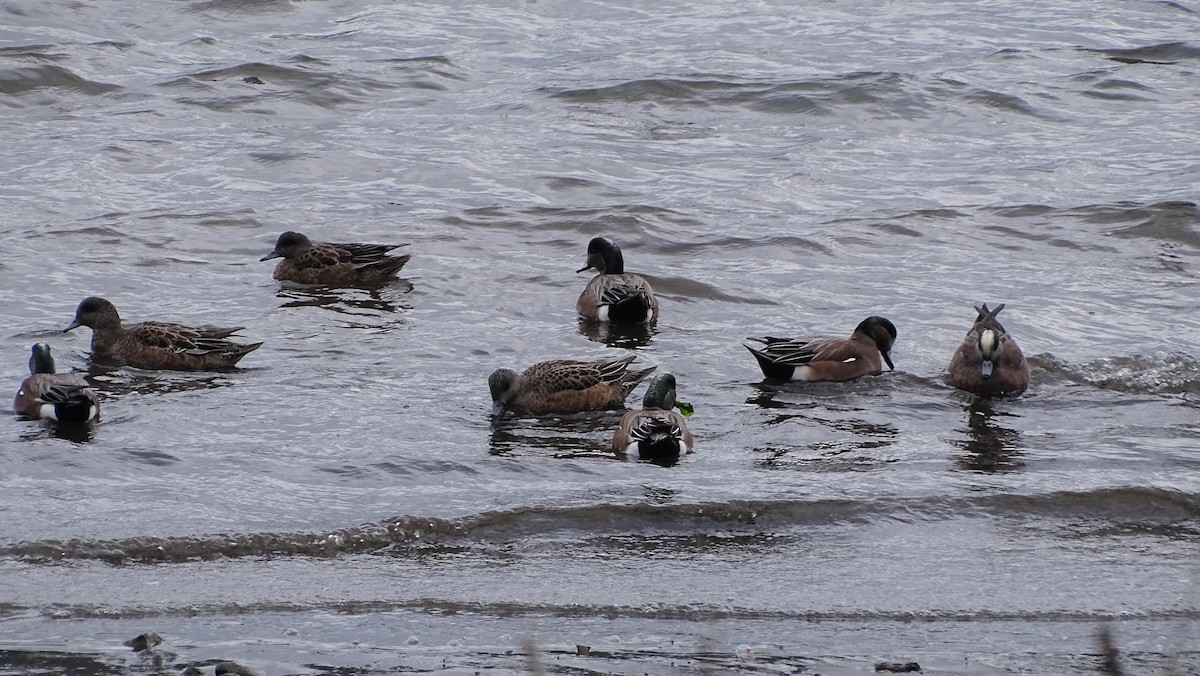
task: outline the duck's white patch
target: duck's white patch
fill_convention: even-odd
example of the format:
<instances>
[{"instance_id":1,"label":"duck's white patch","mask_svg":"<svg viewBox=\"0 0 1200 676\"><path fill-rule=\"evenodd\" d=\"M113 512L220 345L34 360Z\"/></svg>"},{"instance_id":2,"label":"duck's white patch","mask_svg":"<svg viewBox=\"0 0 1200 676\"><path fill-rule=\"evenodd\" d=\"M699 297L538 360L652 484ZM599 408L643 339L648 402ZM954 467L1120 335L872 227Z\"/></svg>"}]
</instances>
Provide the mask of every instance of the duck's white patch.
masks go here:
<instances>
[{"instance_id":1,"label":"duck's white patch","mask_svg":"<svg viewBox=\"0 0 1200 676\"><path fill-rule=\"evenodd\" d=\"M680 442L680 449L681 455L691 453L691 448L686 442L681 439Z\"/></svg>"},{"instance_id":2,"label":"duck's white patch","mask_svg":"<svg viewBox=\"0 0 1200 676\"><path fill-rule=\"evenodd\" d=\"M601 321L609 321L609 313L610 305L600 305L598 312L598 319Z\"/></svg>"},{"instance_id":3,"label":"duck's white patch","mask_svg":"<svg viewBox=\"0 0 1200 676\"><path fill-rule=\"evenodd\" d=\"M814 379L813 369L809 366L803 365L795 367L791 379L793 381L808 381Z\"/></svg>"},{"instance_id":4,"label":"duck's white patch","mask_svg":"<svg viewBox=\"0 0 1200 676\"><path fill-rule=\"evenodd\" d=\"M982 354L986 359L991 359L993 351L998 347L998 339L995 332L989 328L980 333L979 347Z\"/></svg>"},{"instance_id":5,"label":"duck's white patch","mask_svg":"<svg viewBox=\"0 0 1200 676\"><path fill-rule=\"evenodd\" d=\"M40 406L39 415L43 419L59 422L55 404L44 403ZM97 417L98 411L96 404L89 405L87 420L91 420Z\"/></svg>"},{"instance_id":6,"label":"duck's white patch","mask_svg":"<svg viewBox=\"0 0 1200 676\"><path fill-rule=\"evenodd\" d=\"M640 459L640 450L638 441L633 441L628 444L625 450L625 454L629 457L635 459Z\"/></svg>"}]
</instances>

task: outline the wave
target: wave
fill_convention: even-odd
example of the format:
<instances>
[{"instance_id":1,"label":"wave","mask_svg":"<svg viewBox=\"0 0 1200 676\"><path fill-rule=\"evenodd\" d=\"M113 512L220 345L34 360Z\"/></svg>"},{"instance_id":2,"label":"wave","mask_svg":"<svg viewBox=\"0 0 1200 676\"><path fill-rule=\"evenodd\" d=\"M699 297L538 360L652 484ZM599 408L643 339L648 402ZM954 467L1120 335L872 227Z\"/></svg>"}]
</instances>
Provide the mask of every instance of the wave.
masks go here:
<instances>
[{"instance_id":1,"label":"wave","mask_svg":"<svg viewBox=\"0 0 1200 676\"><path fill-rule=\"evenodd\" d=\"M1147 64L1168 65L1175 64L1181 61L1200 59L1200 48L1184 42L1169 42L1135 48L1123 49L1103 49L1089 50L1103 55L1110 59L1121 63L1132 64Z\"/></svg>"},{"instance_id":2,"label":"wave","mask_svg":"<svg viewBox=\"0 0 1200 676\"><path fill-rule=\"evenodd\" d=\"M930 622L1079 622L1135 620L1200 620L1200 609L1176 607L1114 612L1081 610L1018 611L937 609L912 611L902 610L774 610L710 604L684 604L606 605L577 603L465 602L432 597L425 598L302 602L272 601L253 603L215 604L191 604L176 608L159 606L125 607L56 604L46 609L32 609L10 603L0 607L0 618L25 616L38 611L56 620L73 619L135 620L166 617L225 616L322 612L341 615L365 615L404 611L430 612L444 615L471 614L487 617L540 616L571 618L632 618L697 622L728 620L770 620L828 622L857 622L891 621L905 623L917 621Z\"/></svg>"},{"instance_id":3,"label":"wave","mask_svg":"<svg viewBox=\"0 0 1200 676\"><path fill-rule=\"evenodd\" d=\"M447 60L437 57L368 62L370 66L388 71L386 75L370 76L339 71L337 66L302 54L289 58L290 65L258 62L249 62L191 73L159 83L160 87L183 90L212 96L185 95L176 99L181 103L197 105L220 111L238 110L248 105L260 105L279 102L295 101L327 109L333 109L367 100L377 91L406 88L439 91L448 89L442 81L461 79L447 71Z\"/></svg>"},{"instance_id":4,"label":"wave","mask_svg":"<svg viewBox=\"0 0 1200 676\"><path fill-rule=\"evenodd\" d=\"M20 95L43 90L67 90L91 96L100 96L123 90L119 85L91 80L85 78L62 66L51 64L41 64L7 68L0 68L0 95Z\"/></svg>"},{"instance_id":5,"label":"wave","mask_svg":"<svg viewBox=\"0 0 1200 676\"><path fill-rule=\"evenodd\" d=\"M658 102L676 107L738 107L769 114L835 116L838 108L849 106L869 106L885 117L900 117L908 119L924 116L932 105L912 76L894 72L860 71L835 76L784 82L745 81L736 76L707 74L639 79L598 87L570 88L543 88L537 91L549 97L577 104Z\"/></svg>"},{"instance_id":6,"label":"wave","mask_svg":"<svg viewBox=\"0 0 1200 676\"><path fill-rule=\"evenodd\" d=\"M174 563L221 558L298 556L331 557L396 551L397 546L424 549L504 542L556 532L575 532L584 537L630 533L740 533L749 528L789 528L804 524L823 525L839 522L867 523L885 519L901 521L935 521L972 515L1017 518L1048 515L1073 519L1141 520L1166 525L1200 517L1200 495L1162 488L1128 487L1076 492L1066 491L1034 495L1005 494L955 497L861 500L850 499L750 501L672 505L643 504L603 504L569 507L527 507L490 511L457 519L405 516L323 532L272 532L189 537L137 537L114 540L84 540L24 542L0 548L0 556L47 564L94 559L116 565Z\"/></svg>"},{"instance_id":7,"label":"wave","mask_svg":"<svg viewBox=\"0 0 1200 676\"><path fill-rule=\"evenodd\" d=\"M1161 355L1147 356L1126 356L1108 357L1091 361L1081 365L1072 365L1049 354L1038 355L1031 358L1031 362L1050 374L1069 382L1122 392L1148 394L1200 394L1200 360L1179 353L1166 353Z\"/></svg>"}]
</instances>

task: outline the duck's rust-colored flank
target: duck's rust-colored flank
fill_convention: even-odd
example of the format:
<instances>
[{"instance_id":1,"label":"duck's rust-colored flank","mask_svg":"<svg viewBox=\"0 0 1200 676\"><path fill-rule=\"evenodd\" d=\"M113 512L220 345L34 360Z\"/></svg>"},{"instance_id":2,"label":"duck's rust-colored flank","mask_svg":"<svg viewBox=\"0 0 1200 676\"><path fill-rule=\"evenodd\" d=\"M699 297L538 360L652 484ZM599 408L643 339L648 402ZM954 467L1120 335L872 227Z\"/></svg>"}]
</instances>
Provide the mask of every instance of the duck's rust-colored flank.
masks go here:
<instances>
[{"instance_id":1,"label":"duck's rust-colored flank","mask_svg":"<svg viewBox=\"0 0 1200 676\"><path fill-rule=\"evenodd\" d=\"M849 338L821 337L784 338L766 337L748 339L762 344L762 347L744 345L755 357L764 375L769 378L784 380L823 381L851 381L866 375L880 375L884 361L890 369L894 369L890 353L897 335L895 326L883 317L873 316L861 321Z\"/></svg>"}]
</instances>

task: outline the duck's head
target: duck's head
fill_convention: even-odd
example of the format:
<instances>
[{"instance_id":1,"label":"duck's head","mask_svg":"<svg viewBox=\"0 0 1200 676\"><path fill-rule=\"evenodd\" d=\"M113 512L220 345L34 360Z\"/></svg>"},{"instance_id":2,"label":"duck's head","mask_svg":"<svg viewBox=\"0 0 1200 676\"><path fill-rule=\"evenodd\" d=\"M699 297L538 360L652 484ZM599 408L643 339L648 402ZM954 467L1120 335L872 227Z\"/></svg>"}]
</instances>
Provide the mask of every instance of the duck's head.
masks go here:
<instances>
[{"instance_id":1,"label":"duck's head","mask_svg":"<svg viewBox=\"0 0 1200 676\"><path fill-rule=\"evenodd\" d=\"M120 328L120 318L114 305L110 302L102 298L93 296L85 299L77 306L74 319L63 331L65 333L81 326L87 326L94 330L116 328Z\"/></svg>"},{"instance_id":2,"label":"duck's head","mask_svg":"<svg viewBox=\"0 0 1200 676\"><path fill-rule=\"evenodd\" d=\"M515 371L508 369L498 369L489 376L488 382L493 402L490 415L494 417L503 413L505 405L516 395L518 376Z\"/></svg>"},{"instance_id":3,"label":"duck's head","mask_svg":"<svg viewBox=\"0 0 1200 676\"><path fill-rule=\"evenodd\" d=\"M32 346L32 353L29 362L29 369L31 374L52 374L56 372L56 366L53 358L51 354L51 349L49 345L45 343L37 343Z\"/></svg>"},{"instance_id":4,"label":"duck's head","mask_svg":"<svg viewBox=\"0 0 1200 676\"><path fill-rule=\"evenodd\" d=\"M890 353L897 336L897 331L893 323L887 319L879 316L871 316L861 322L856 328L855 333L864 334L872 338L890 370L895 370Z\"/></svg>"},{"instance_id":5,"label":"duck's head","mask_svg":"<svg viewBox=\"0 0 1200 676\"><path fill-rule=\"evenodd\" d=\"M286 259L291 258L312 246L311 241L303 234L292 231L286 231L278 237L274 249L259 260L264 261L281 257Z\"/></svg>"},{"instance_id":6,"label":"duck's head","mask_svg":"<svg viewBox=\"0 0 1200 676\"><path fill-rule=\"evenodd\" d=\"M587 253L586 265L578 270L577 273L590 269L594 269L601 274L623 274L623 258L620 248L611 240L604 237L595 237L589 243Z\"/></svg>"}]
</instances>

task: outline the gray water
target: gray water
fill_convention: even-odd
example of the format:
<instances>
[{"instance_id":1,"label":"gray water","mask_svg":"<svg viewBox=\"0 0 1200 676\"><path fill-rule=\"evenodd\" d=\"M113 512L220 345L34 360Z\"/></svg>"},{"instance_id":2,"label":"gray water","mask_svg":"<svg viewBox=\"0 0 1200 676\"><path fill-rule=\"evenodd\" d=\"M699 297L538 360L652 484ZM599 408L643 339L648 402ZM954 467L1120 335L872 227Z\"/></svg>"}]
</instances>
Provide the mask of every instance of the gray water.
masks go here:
<instances>
[{"instance_id":1,"label":"gray water","mask_svg":"<svg viewBox=\"0 0 1200 676\"><path fill-rule=\"evenodd\" d=\"M1100 662L1097 631L1108 625L1131 674L1200 673L1200 365L1198 353L1200 6L1174 2L622 2L382 3L227 0L126 3L10 1L0 6L1 297L6 311L0 373L15 393L33 342L50 341L63 369L89 371L87 329L61 334L83 296L107 296L127 318L245 326L245 339L266 342L233 372L206 374L90 369L103 398L102 422L84 434L0 416L0 674L172 673L229 658L266 674L525 673L527 641L550 674L873 673L874 663L916 661L930 674L1095 674ZM614 460L607 451L617 412L489 421L488 372L552 358L612 358L630 352L678 377L680 398L695 404L696 453L672 468ZM872 313L897 324L896 371L850 384L771 385L739 343L748 335L845 334ZM288 228L328 241L406 242L413 257L398 282L376 290L283 289L259 259ZM588 239L610 235L661 294L662 319L648 336L612 334L579 324L573 310ZM980 402L945 383L945 366L981 303L1007 303L1002 319L1032 360L1034 385L1022 398ZM165 640L153 654L136 654L122 642L150 630Z\"/></svg>"}]
</instances>

